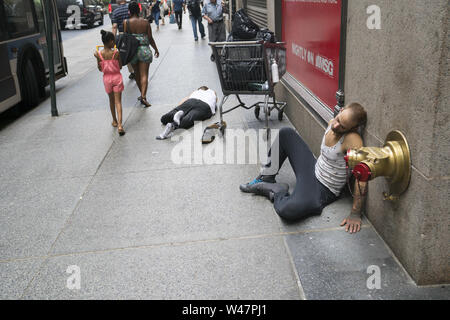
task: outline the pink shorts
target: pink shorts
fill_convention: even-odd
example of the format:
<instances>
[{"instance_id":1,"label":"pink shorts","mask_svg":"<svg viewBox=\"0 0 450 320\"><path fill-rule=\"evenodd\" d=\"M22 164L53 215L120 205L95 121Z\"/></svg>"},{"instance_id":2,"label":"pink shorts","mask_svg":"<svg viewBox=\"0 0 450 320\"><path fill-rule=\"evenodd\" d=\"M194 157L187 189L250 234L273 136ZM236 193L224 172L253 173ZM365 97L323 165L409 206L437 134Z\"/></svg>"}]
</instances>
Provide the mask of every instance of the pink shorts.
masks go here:
<instances>
[{"instance_id":1,"label":"pink shorts","mask_svg":"<svg viewBox=\"0 0 450 320\"><path fill-rule=\"evenodd\" d=\"M122 92L124 89L123 79L121 73L117 73L119 74L104 74L103 79L106 93L109 94L113 92Z\"/></svg>"}]
</instances>

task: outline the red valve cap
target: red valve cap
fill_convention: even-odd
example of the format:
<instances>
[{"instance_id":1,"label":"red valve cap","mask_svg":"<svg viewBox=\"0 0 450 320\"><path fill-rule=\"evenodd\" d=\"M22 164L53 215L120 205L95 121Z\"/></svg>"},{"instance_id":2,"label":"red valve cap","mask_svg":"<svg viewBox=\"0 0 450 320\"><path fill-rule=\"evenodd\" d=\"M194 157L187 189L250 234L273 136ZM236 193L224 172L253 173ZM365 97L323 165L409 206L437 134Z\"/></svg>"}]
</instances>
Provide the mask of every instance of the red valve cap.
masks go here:
<instances>
[{"instance_id":1,"label":"red valve cap","mask_svg":"<svg viewBox=\"0 0 450 320\"><path fill-rule=\"evenodd\" d=\"M358 163L354 168L352 172L356 179L357 179L362 182L366 182L370 180L372 174L369 167L366 164L362 163Z\"/></svg>"}]
</instances>

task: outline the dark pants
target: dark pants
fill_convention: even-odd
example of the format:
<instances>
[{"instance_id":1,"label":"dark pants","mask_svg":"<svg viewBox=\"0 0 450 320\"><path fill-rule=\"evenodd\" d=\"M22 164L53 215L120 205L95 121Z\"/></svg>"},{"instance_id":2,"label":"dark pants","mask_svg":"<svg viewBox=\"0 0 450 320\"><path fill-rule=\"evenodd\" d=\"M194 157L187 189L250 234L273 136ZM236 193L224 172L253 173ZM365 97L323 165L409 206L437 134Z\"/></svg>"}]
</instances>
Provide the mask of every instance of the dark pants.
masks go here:
<instances>
[{"instance_id":1,"label":"dark pants","mask_svg":"<svg viewBox=\"0 0 450 320\"><path fill-rule=\"evenodd\" d=\"M337 199L337 196L331 192L328 188L318 181L315 175L315 168L316 160L308 146L298 134L291 128L282 128L279 133L278 139L275 140L279 150L278 164L271 161L270 165L275 167L266 166L263 170L261 174L277 174L283 163L288 158L296 177L296 185L292 194L286 193L279 193L274 196L274 207L279 216L287 220L297 220L321 213L323 208ZM272 150L276 150L273 145L269 154L270 157Z\"/></svg>"},{"instance_id":2,"label":"dark pants","mask_svg":"<svg viewBox=\"0 0 450 320\"><path fill-rule=\"evenodd\" d=\"M183 117L181 118L179 128L188 129L193 126L195 121L201 121L211 118L212 114L210 107L207 103L197 99L189 99L166 114L161 117L161 123L165 125L170 122L174 121L173 117L177 111L183 111L184 113Z\"/></svg>"},{"instance_id":3,"label":"dark pants","mask_svg":"<svg viewBox=\"0 0 450 320\"><path fill-rule=\"evenodd\" d=\"M182 19L183 13L182 15L182 10L178 11L174 11L175 13L176 22L177 22L179 28L183 27L182 26Z\"/></svg>"},{"instance_id":4,"label":"dark pants","mask_svg":"<svg viewBox=\"0 0 450 320\"><path fill-rule=\"evenodd\" d=\"M226 41L226 34L225 25L223 21L223 20L219 22L215 22L211 24L208 24L208 32L209 42L222 42Z\"/></svg>"}]
</instances>

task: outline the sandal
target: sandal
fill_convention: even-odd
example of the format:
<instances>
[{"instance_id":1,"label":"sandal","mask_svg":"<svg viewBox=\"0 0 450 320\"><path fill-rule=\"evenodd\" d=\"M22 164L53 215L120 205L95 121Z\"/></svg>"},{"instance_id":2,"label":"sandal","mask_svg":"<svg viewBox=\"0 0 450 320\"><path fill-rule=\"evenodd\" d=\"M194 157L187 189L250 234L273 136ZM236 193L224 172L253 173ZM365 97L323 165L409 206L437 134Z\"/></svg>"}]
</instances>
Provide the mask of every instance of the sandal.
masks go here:
<instances>
[{"instance_id":1,"label":"sandal","mask_svg":"<svg viewBox=\"0 0 450 320\"><path fill-rule=\"evenodd\" d=\"M217 122L205 128L202 137L202 144L208 144L214 141L217 130L221 131L222 136L224 135L224 131L226 127L226 122L222 121L222 123Z\"/></svg>"},{"instance_id":2,"label":"sandal","mask_svg":"<svg viewBox=\"0 0 450 320\"><path fill-rule=\"evenodd\" d=\"M118 132L120 136L121 136L125 135L125 131L124 131L123 127L119 126L121 127L118 127Z\"/></svg>"},{"instance_id":3,"label":"sandal","mask_svg":"<svg viewBox=\"0 0 450 320\"><path fill-rule=\"evenodd\" d=\"M149 104L148 101L147 102L146 98L142 97L141 96L140 103L146 107L144 108L147 108L151 106L150 102Z\"/></svg>"}]
</instances>

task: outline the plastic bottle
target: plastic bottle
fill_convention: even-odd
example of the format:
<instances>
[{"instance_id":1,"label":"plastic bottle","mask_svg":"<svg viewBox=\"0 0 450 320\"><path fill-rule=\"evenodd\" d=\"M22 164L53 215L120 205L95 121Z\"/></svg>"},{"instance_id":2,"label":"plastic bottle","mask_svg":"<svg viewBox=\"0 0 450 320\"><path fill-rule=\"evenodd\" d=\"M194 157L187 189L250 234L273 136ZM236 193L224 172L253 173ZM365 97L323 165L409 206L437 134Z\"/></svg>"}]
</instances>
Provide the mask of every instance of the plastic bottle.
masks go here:
<instances>
[{"instance_id":1,"label":"plastic bottle","mask_svg":"<svg viewBox=\"0 0 450 320\"><path fill-rule=\"evenodd\" d=\"M279 82L279 77L278 66L275 60L275 59L272 58L271 70L273 83L275 83Z\"/></svg>"}]
</instances>

